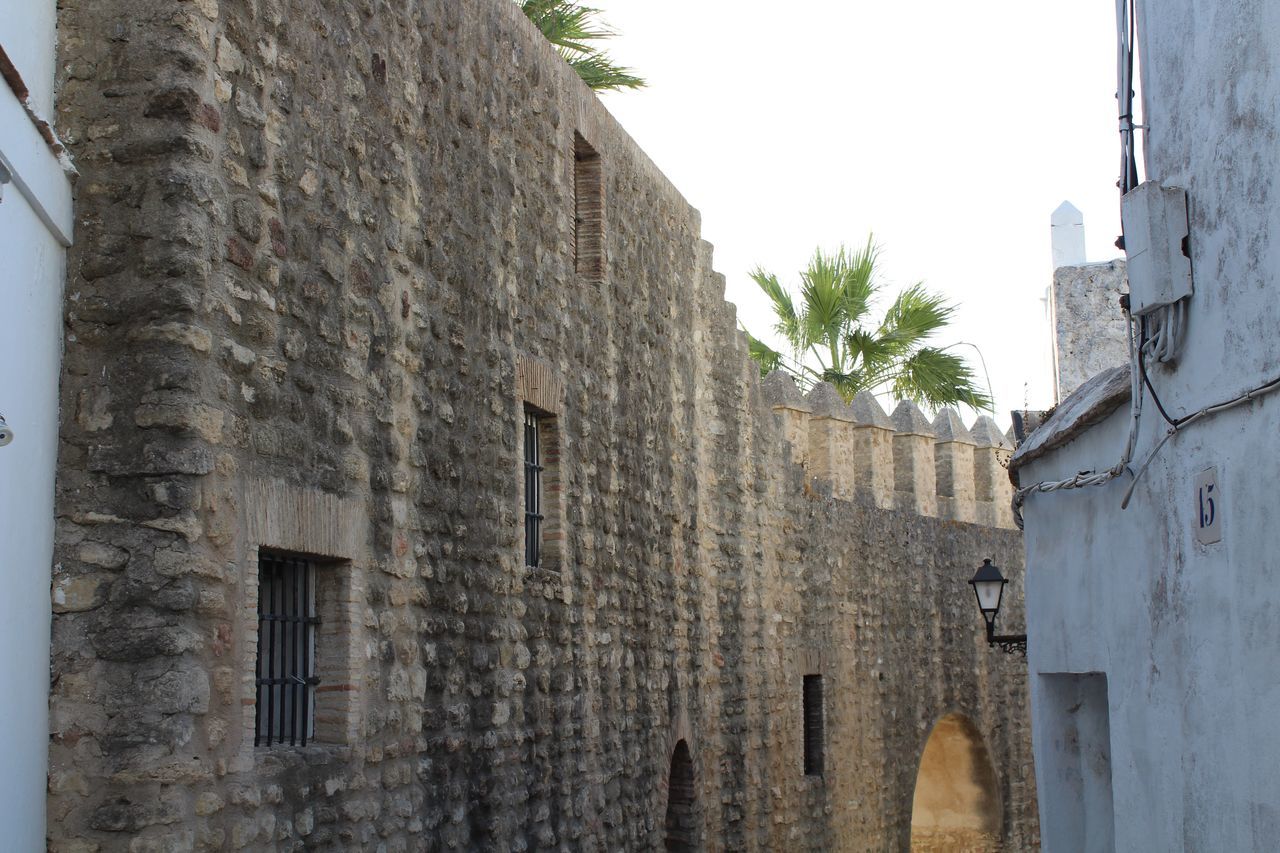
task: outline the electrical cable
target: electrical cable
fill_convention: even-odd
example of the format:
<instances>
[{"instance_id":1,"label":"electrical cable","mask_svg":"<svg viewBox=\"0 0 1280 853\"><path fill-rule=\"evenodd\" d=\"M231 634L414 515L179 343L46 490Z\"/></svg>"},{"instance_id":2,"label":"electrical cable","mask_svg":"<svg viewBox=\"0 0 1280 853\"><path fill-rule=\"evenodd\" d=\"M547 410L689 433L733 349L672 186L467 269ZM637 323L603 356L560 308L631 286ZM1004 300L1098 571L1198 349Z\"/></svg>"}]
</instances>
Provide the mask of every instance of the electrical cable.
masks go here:
<instances>
[{"instance_id":1,"label":"electrical cable","mask_svg":"<svg viewBox=\"0 0 1280 853\"><path fill-rule=\"evenodd\" d=\"M1142 382L1150 392L1154 403L1163 419L1171 426L1178 426L1185 418L1176 420L1169 415L1163 405L1150 380L1143 354L1143 347L1139 345L1137 363ZM1145 345L1146 327L1146 318L1141 318L1143 346Z\"/></svg>"},{"instance_id":2,"label":"electrical cable","mask_svg":"<svg viewBox=\"0 0 1280 853\"><path fill-rule=\"evenodd\" d=\"M1015 523L1019 530L1023 529L1024 523L1021 510L1027 496L1035 492L1046 493L1061 490L1104 485L1125 472L1134 452L1139 426L1142 404L1141 386L1133 364L1140 361L1140 343L1134 322L1129 313L1126 300L1121 302L1126 321L1127 339L1130 361L1130 375L1131 423L1125 449L1119 462L1102 472L1091 470L1079 472L1074 477L1056 481L1044 481L1016 490L1013 497L1012 506Z\"/></svg>"},{"instance_id":3,"label":"electrical cable","mask_svg":"<svg viewBox=\"0 0 1280 853\"><path fill-rule=\"evenodd\" d=\"M1182 335L1185 325L1185 304L1183 299L1174 303L1157 307L1142 316L1143 341L1140 347L1140 353L1151 357L1160 363L1171 363L1175 360L1180 349Z\"/></svg>"},{"instance_id":4,"label":"electrical cable","mask_svg":"<svg viewBox=\"0 0 1280 853\"><path fill-rule=\"evenodd\" d=\"M1154 445L1136 471L1132 472L1132 479L1124 494L1121 504L1122 510L1127 508L1136 486L1158 453L1173 436L1201 419L1226 411L1280 389L1280 375L1273 379L1225 401L1205 406L1192 414L1171 420L1162 408L1161 413L1170 424L1163 437ZM1120 462L1103 472L1084 471L1067 480L1037 483L1017 490L1014 497L1014 508L1015 520L1019 529L1023 528L1021 509L1026 497L1033 493L1105 484L1127 469L1137 427L1136 412L1131 429L1129 444ZM1144 368L1144 379L1154 398L1154 392L1145 376ZM1138 388L1139 402L1134 412L1140 407L1141 389Z\"/></svg>"},{"instance_id":5,"label":"electrical cable","mask_svg":"<svg viewBox=\"0 0 1280 853\"><path fill-rule=\"evenodd\" d=\"M1126 471L1135 448L1142 403L1142 380L1146 378L1142 351L1149 346L1145 318L1140 322L1141 330L1138 334L1126 300L1122 305L1126 320L1128 345L1130 358L1131 424L1125 450L1119 462L1104 471L1083 471L1065 480L1041 482L1016 490L1012 502L1015 522L1019 530L1023 528L1022 507L1027 496L1035 492L1046 492L1106 484ZM1139 184L1133 136L1133 78L1136 10L1134 0L1116 0L1117 32L1117 97L1121 151L1120 176L1117 182L1122 197ZM1162 322L1157 333L1163 348L1164 332ZM1115 244L1124 250L1124 234Z\"/></svg>"},{"instance_id":6,"label":"electrical cable","mask_svg":"<svg viewBox=\"0 0 1280 853\"><path fill-rule=\"evenodd\" d=\"M1126 492L1121 505L1122 509L1126 509L1135 486L1157 453L1172 436L1204 417L1222 412L1270 393L1280 388L1280 376L1264 385L1258 386L1234 398L1220 403L1205 407L1190 415L1182 417L1171 423L1165 435L1149 454L1136 473L1132 482Z\"/></svg>"},{"instance_id":7,"label":"electrical cable","mask_svg":"<svg viewBox=\"0 0 1280 853\"><path fill-rule=\"evenodd\" d=\"M1138 176L1133 137L1133 75L1136 13L1133 0L1117 0L1118 57L1117 68L1118 83L1117 94L1121 140L1121 171L1118 183L1122 196L1138 185Z\"/></svg>"},{"instance_id":8,"label":"electrical cable","mask_svg":"<svg viewBox=\"0 0 1280 853\"><path fill-rule=\"evenodd\" d=\"M1125 449L1118 463L1103 471L1086 470L1064 480L1044 481L1016 490L1012 502L1015 521L1020 530L1024 525L1021 509L1029 495L1106 484L1128 470L1132 478L1121 501L1121 510L1126 509L1137 485L1161 450L1174 435L1206 417L1223 412L1280 389L1280 376L1225 401L1207 406L1176 419L1169 415L1157 393L1147 371L1146 358L1151 357L1159 363L1171 363L1177 358L1186 329L1188 306L1186 298L1161 306L1134 321L1125 296L1122 302L1128 329L1131 394L1131 425ZM1136 17L1135 0L1117 0L1119 111L1122 156L1119 186L1122 196L1138 185L1137 167L1133 143L1134 124L1132 120L1133 92L1132 88ZM1145 386L1168 427L1135 471L1129 468L1136 445ZM1116 244L1124 249L1124 236Z\"/></svg>"},{"instance_id":9,"label":"electrical cable","mask_svg":"<svg viewBox=\"0 0 1280 853\"><path fill-rule=\"evenodd\" d=\"M1175 302L1171 307L1172 321L1170 362L1177 357L1185 331L1188 310L1189 298L1185 297Z\"/></svg>"}]
</instances>

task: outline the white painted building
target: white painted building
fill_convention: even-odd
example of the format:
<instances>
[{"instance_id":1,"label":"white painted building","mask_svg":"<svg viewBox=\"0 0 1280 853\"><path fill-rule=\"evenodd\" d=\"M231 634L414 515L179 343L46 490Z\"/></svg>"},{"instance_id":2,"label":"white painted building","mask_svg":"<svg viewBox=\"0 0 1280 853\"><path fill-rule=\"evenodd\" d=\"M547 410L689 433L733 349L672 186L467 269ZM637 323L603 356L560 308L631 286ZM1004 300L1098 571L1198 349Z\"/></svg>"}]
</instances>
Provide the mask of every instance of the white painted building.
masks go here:
<instances>
[{"instance_id":1,"label":"white painted building","mask_svg":"<svg viewBox=\"0 0 1280 853\"><path fill-rule=\"evenodd\" d=\"M54 481L58 428L58 396L65 252L72 235L71 178L51 130L55 79L55 0L26 0L8 5L0 19L0 331L0 411L13 431L13 441L0 448L0 569L5 579L0 601L0 682L5 688L0 710L0 823L5 851L44 850L48 728L50 585L53 533Z\"/></svg>"},{"instance_id":2,"label":"white painted building","mask_svg":"<svg viewBox=\"0 0 1280 853\"><path fill-rule=\"evenodd\" d=\"M1148 378L1176 430L1172 436L1150 390L1143 389L1132 454L1113 478L1105 473L1127 456L1134 395L1128 366L1097 377L1071 396L1019 450L1012 465L1021 486L1073 481L1081 487L1032 492L1025 497L1026 604L1036 769L1044 850L1053 853L1088 851L1271 851L1280 846L1280 744L1275 722L1280 703L1280 529L1275 496L1280 477L1280 393L1267 387L1280 377L1280 228L1280 68L1280 3L1237 0L1138 0L1138 35L1142 67L1145 179L1186 191L1193 295L1148 315L1148 340L1163 322L1170 335L1149 347ZM1152 279L1142 278L1137 221L1126 214L1128 266L1135 307L1157 289L1185 282L1178 251L1163 257L1170 266ZM1237 405L1182 422L1221 402ZM1148 251L1166 252L1162 237Z\"/></svg>"}]
</instances>

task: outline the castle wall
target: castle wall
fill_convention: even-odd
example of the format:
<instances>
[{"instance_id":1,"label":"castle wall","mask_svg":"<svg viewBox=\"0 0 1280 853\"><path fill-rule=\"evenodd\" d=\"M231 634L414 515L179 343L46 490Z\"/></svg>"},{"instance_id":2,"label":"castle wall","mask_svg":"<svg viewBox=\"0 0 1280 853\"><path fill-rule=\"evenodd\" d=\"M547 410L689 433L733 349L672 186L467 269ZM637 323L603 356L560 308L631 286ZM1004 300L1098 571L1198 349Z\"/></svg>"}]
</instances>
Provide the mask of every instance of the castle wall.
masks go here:
<instances>
[{"instance_id":1,"label":"castle wall","mask_svg":"<svg viewBox=\"0 0 1280 853\"><path fill-rule=\"evenodd\" d=\"M817 445L803 398L785 436L755 374L693 211L507 0L429 0L406 6L307 0L202 0L161 9L129 0L66 1L60 117L84 174L68 301L55 591L49 824L52 850L277 849L650 849L662 845L672 757L682 739L692 755L696 845L711 850L901 850L907 845L915 770L933 722L951 711L965 714L985 736L998 773L1007 847L1026 850L1036 839L1023 664L987 649L965 579L988 556L1021 586L1021 539L1016 531L922 515L896 505L892 424L849 411L839 454ZM253 747L258 555L305 552L321 560L316 743ZM526 404L549 420L546 562L525 568L522 433ZM574 194L590 188L574 157L586 143L603 170L603 264L584 263ZM827 721L824 776L803 775L801 684L805 674L823 675ZM994 443L947 456L987 472L965 516L1005 525L989 472ZM802 458L835 460L822 478L796 464ZM922 466L934 439L924 436L913 460Z\"/></svg>"}]
</instances>

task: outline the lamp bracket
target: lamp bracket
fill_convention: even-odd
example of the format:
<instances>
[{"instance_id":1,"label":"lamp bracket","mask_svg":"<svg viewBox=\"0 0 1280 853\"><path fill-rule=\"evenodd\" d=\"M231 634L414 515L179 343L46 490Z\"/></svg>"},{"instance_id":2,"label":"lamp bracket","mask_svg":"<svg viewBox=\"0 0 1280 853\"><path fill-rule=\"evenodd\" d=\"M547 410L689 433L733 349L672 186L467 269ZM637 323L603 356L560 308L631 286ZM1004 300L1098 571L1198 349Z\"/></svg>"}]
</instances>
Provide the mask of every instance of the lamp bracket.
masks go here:
<instances>
[{"instance_id":1,"label":"lamp bracket","mask_svg":"<svg viewBox=\"0 0 1280 853\"><path fill-rule=\"evenodd\" d=\"M1001 651L1010 654L1019 653L1025 658L1027 654L1027 637L1024 633L1019 635L993 635L988 638L988 642L990 646L999 647Z\"/></svg>"},{"instance_id":2,"label":"lamp bracket","mask_svg":"<svg viewBox=\"0 0 1280 853\"><path fill-rule=\"evenodd\" d=\"M986 629L987 639L989 646L998 647L1004 652L1009 654L1020 653L1025 659L1027 652L1027 634L1003 635L996 635L994 629L994 619L987 622Z\"/></svg>"}]
</instances>

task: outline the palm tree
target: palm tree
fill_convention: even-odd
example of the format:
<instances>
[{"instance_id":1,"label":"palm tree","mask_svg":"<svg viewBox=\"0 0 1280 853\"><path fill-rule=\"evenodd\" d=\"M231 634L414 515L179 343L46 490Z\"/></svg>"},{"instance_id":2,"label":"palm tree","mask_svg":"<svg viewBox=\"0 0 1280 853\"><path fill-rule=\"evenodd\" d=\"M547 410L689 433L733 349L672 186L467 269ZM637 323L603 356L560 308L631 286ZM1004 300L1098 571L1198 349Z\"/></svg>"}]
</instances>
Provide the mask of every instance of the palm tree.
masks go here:
<instances>
[{"instance_id":1,"label":"palm tree","mask_svg":"<svg viewBox=\"0 0 1280 853\"><path fill-rule=\"evenodd\" d=\"M847 401L864 389L936 407L961 404L976 410L993 410L992 399L975 386L973 373L963 360L946 349L925 345L925 341L949 323L956 309L919 283L900 291L877 326L868 325L870 309L882 288L877 271L878 249L869 237L864 249L851 252L842 246L834 255L817 250L801 275L800 307L775 276L757 267L750 275L770 300L778 321L773 328L791 346L789 358L747 333L750 354L764 375L779 368L792 375L803 390L823 381L830 382Z\"/></svg>"},{"instance_id":2,"label":"palm tree","mask_svg":"<svg viewBox=\"0 0 1280 853\"><path fill-rule=\"evenodd\" d=\"M615 33L594 19L600 10L568 0L517 0L525 13L590 88L597 91L641 88L647 84L629 69L616 65L606 52L592 45L593 42L613 37Z\"/></svg>"}]
</instances>

